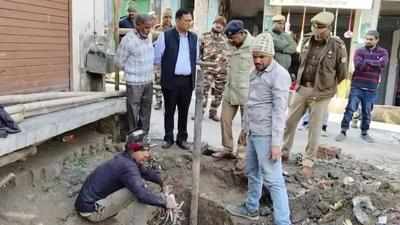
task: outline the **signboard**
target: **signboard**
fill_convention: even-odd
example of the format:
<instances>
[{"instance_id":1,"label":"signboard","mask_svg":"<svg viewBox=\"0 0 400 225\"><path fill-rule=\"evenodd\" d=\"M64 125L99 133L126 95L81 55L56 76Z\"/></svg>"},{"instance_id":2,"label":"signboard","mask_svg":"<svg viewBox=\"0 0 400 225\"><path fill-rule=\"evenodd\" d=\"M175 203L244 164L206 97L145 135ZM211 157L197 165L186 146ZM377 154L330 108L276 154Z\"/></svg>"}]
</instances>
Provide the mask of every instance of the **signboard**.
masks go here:
<instances>
[{"instance_id":1,"label":"signboard","mask_svg":"<svg viewBox=\"0 0 400 225\"><path fill-rule=\"evenodd\" d=\"M373 0L270 0L270 4L272 5L279 6L305 6L309 7L328 8L333 8L354 9L371 9L372 7Z\"/></svg>"}]
</instances>

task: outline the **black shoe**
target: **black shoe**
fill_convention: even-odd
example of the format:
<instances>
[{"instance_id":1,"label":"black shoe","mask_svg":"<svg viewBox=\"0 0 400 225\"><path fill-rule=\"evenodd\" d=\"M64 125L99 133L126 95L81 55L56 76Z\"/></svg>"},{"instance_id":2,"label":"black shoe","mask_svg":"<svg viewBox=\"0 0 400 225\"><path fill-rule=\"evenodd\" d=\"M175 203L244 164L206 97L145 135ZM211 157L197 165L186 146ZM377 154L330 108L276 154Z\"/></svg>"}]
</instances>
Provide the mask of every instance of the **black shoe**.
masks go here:
<instances>
[{"instance_id":1,"label":"black shoe","mask_svg":"<svg viewBox=\"0 0 400 225\"><path fill-rule=\"evenodd\" d=\"M190 147L187 143L186 141L177 141L176 143L178 147L179 147L184 150L189 150L190 148Z\"/></svg>"},{"instance_id":2,"label":"black shoe","mask_svg":"<svg viewBox=\"0 0 400 225\"><path fill-rule=\"evenodd\" d=\"M169 149L173 144L173 142L171 142L165 141L163 145L161 147L164 149Z\"/></svg>"}]
</instances>

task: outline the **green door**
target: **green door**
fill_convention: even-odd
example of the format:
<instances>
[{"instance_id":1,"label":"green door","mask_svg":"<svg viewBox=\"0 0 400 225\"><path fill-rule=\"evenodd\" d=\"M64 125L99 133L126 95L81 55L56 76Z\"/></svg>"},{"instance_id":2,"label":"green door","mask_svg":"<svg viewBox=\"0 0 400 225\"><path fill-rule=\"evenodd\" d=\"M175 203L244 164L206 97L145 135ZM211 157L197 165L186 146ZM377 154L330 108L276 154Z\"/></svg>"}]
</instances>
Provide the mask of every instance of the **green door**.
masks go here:
<instances>
[{"instance_id":1,"label":"green door","mask_svg":"<svg viewBox=\"0 0 400 225\"><path fill-rule=\"evenodd\" d=\"M131 2L135 2L137 8L140 14L141 13L148 13L149 11L149 0L123 0L121 3L120 13L120 17L126 16L127 14L127 10Z\"/></svg>"}]
</instances>

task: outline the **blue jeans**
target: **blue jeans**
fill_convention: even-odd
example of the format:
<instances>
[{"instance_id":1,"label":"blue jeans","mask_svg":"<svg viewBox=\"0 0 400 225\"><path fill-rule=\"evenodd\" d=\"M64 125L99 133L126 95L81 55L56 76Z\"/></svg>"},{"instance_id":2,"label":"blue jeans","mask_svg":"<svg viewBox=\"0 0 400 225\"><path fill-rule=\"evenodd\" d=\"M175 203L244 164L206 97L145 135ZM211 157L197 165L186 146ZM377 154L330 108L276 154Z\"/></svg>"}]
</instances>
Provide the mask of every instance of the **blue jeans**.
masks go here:
<instances>
[{"instance_id":1,"label":"blue jeans","mask_svg":"<svg viewBox=\"0 0 400 225\"><path fill-rule=\"evenodd\" d=\"M353 113L358 110L359 104L361 104L361 129L363 134L366 134L370 127L372 109L375 102L376 96L376 92L374 91L366 90L354 87L352 87L350 91L349 99L345 111L343 119L341 123L341 127L343 131L347 131L353 116Z\"/></svg>"},{"instance_id":2,"label":"blue jeans","mask_svg":"<svg viewBox=\"0 0 400 225\"><path fill-rule=\"evenodd\" d=\"M259 209L259 203L262 193L263 183L267 187L271 195L273 204L274 220L276 225L290 225L290 212L286 187L282 172L282 165L281 161L273 161L270 159L271 153L271 136L250 135L248 137L248 147L246 161L246 174L248 178L248 190L246 202L246 206L251 213Z\"/></svg>"}]
</instances>

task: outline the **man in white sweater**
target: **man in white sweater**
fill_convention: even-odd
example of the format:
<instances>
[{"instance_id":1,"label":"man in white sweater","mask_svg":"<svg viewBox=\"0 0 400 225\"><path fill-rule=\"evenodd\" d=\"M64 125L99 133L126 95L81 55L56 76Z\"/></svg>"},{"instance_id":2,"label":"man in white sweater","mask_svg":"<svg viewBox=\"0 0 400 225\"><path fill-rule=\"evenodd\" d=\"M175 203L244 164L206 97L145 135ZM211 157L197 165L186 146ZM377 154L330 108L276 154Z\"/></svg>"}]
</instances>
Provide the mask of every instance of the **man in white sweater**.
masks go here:
<instances>
[{"instance_id":1,"label":"man in white sweater","mask_svg":"<svg viewBox=\"0 0 400 225\"><path fill-rule=\"evenodd\" d=\"M154 51L152 43L149 37L150 32L153 24L152 17L148 15L138 15L136 18L136 29L127 33L120 43L117 53L117 63L121 69L125 72L127 100L127 108L129 128L130 131L138 129L142 129L146 134L149 132L151 111L153 88L152 84L154 71L153 65L154 59Z\"/></svg>"}]
</instances>

